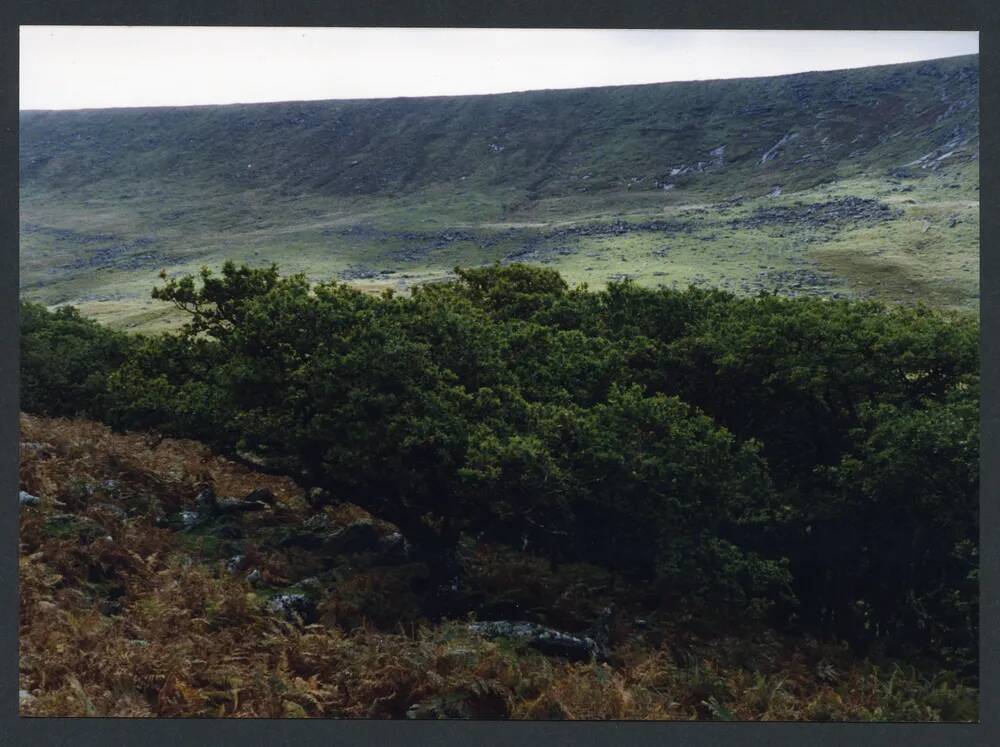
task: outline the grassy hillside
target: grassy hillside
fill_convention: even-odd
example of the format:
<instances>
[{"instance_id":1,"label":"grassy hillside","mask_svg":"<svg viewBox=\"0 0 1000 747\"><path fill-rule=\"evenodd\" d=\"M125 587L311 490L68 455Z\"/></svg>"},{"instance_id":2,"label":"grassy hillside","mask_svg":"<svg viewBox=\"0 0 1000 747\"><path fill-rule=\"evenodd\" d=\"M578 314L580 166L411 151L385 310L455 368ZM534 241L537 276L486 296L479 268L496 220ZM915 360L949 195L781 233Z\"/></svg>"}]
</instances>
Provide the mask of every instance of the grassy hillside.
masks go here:
<instances>
[{"instance_id":1,"label":"grassy hillside","mask_svg":"<svg viewBox=\"0 0 1000 747\"><path fill-rule=\"evenodd\" d=\"M755 79L662 84L481 96L21 113L21 281L25 296L48 304L77 303L89 314L126 326L150 328L170 321L147 296L160 268L176 274L231 258L367 285L401 288L446 276L453 266L515 260L550 264L571 281L597 285L626 275L645 285L714 285L745 293L774 288L789 294L870 295L895 301L926 300L935 305L976 308L978 295L978 57L974 56L882 67Z\"/></svg>"}]
</instances>

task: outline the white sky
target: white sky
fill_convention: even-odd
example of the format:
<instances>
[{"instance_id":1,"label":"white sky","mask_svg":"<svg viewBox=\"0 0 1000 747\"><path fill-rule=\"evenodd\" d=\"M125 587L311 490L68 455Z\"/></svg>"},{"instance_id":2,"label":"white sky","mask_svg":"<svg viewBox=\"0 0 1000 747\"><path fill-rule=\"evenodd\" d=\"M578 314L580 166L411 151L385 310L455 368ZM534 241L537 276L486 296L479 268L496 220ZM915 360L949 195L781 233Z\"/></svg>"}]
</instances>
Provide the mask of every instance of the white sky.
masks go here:
<instances>
[{"instance_id":1,"label":"white sky","mask_svg":"<svg viewBox=\"0 0 1000 747\"><path fill-rule=\"evenodd\" d=\"M22 26L20 30L20 108L55 109L492 93L522 90L773 75L812 70L838 69L978 53L978 32L842 31L651 31L577 30L121 27Z\"/></svg>"}]
</instances>

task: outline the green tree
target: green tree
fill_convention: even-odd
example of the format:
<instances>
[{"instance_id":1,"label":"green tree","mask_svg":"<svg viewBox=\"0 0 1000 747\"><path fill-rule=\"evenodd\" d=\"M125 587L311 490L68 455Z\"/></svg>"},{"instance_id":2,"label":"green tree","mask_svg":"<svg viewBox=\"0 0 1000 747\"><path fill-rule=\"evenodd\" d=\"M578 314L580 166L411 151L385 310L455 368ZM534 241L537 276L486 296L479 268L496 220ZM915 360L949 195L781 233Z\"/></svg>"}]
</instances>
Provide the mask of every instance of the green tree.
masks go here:
<instances>
[{"instance_id":1,"label":"green tree","mask_svg":"<svg viewBox=\"0 0 1000 747\"><path fill-rule=\"evenodd\" d=\"M83 318L73 306L63 306L52 312L34 302L20 302L20 406L23 411L58 416L86 415L101 418L108 407L106 385L109 374L125 360L130 340L123 334L112 331L91 320Z\"/></svg>"},{"instance_id":2,"label":"green tree","mask_svg":"<svg viewBox=\"0 0 1000 747\"><path fill-rule=\"evenodd\" d=\"M750 515L752 506L770 495L766 473L753 445L740 443L706 417L674 398L644 395L640 387L618 388L624 357L612 342L573 330L554 330L526 320L566 291L557 275L520 266L463 272L455 284L416 292L412 298L373 297L336 283L311 287L300 277L278 278L273 269L250 270L227 264L218 279L205 271L199 286L190 278L168 281L155 295L191 312L192 320L179 337L147 344L114 378L120 425L152 423L205 439L231 454L252 453L305 482L344 496L397 525L440 578L452 572L454 551L462 534L519 544L530 541L540 551L558 557L591 559L649 575L674 544L687 538L716 536L723 528ZM610 530L615 542L593 541Z\"/></svg>"}]
</instances>

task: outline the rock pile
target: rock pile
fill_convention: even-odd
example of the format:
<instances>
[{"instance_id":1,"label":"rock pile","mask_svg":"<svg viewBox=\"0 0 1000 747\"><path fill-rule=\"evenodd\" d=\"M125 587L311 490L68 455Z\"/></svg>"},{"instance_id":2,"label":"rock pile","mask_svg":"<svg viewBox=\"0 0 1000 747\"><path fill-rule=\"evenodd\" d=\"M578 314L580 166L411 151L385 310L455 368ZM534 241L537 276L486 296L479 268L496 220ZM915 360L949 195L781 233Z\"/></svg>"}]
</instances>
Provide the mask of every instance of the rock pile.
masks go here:
<instances>
[{"instance_id":1,"label":"rock pile","mask_svg":"<svg viewBox=\"0 0 1000 747\"><path fill-rule=\"evenodd\" d=\"M748 216L730 221L729 225L734 228L759 228L771 226L823 227L839 223L853 222L858 223L874 223L894 219L902 213L877 200L850 196L813 204L760 208Z\"/></svg>"}]
</instances>

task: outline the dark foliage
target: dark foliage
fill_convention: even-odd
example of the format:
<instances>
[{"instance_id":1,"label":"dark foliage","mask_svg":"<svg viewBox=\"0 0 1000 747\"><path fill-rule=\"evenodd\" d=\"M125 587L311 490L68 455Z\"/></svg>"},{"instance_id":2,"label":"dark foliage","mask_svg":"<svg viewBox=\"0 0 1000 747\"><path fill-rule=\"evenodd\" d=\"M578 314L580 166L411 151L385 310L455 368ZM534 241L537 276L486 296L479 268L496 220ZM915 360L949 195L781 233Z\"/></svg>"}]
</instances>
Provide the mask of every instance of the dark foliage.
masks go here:
<instances>
[{"instance_id":1,"label":"dark foliage","mask_svg":"<svg viewBox=\"0 0 1000 747\"><path fill-rule=\"evenodd\" d=\"M193 438L351 501L399 527L440 587L460 586L454 555L463 537L527 548L560 563L585 561L641 581L657 605L758 618L905 654L937 655L971 668L976 658L978 495L978 324L971 319L923 309L821 299L740 298L718 291L655 291L618 283L601 292L570 288L551 270L518 266L459 270L457 281L419 288L409 297L371 296L337 283L310 286L303 277L227 264L221 274L167 281L154 295L192 313L181 333L143 340L108 378L111 398L101 417L122 428L152 428Z\"/></svg>"},{"instance_id":2,"label":"dark foliage","mask_svg":"<svg viewBox=\"0 0 1000 747\"><path fill-rule=\"evenodd\" d=\"M21 366L20 393L21 409L31 412L62 416L85 415L101 418L107 411L107 382L109 374L124 362L129 341L125 335L107 329L92 320L84 319L74 307L62 307L51 313L43 305L23 301L20 305L20 348Z\"/></svg>"}]
</instances>

